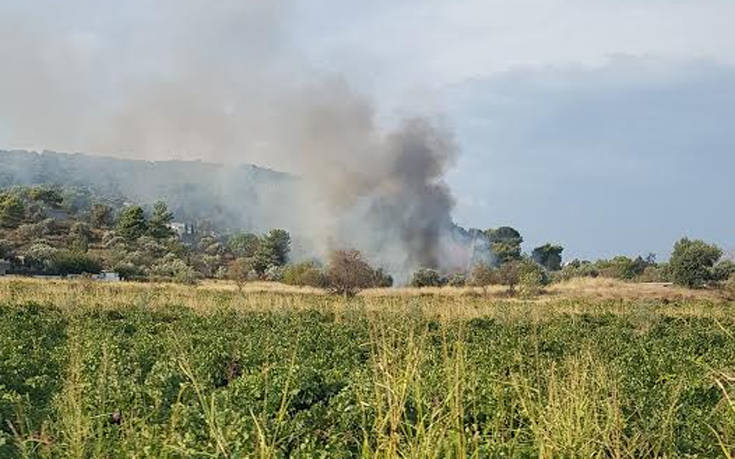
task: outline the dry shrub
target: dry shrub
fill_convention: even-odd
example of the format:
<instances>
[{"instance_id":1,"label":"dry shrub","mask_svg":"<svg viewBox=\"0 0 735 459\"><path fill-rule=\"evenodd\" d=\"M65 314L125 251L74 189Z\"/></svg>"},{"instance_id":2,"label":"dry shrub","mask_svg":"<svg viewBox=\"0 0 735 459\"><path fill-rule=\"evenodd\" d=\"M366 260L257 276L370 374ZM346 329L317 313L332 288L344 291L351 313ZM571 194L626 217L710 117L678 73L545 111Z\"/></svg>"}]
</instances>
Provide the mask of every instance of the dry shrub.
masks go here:
<instances>
[{"instance_id":1,"label":"dry shrub","mask_svg":"<svg viewBox=\"0 0 735 459\"><path fill-rule=\"evenodd\" d=\"M373 287L383 287L392 285L392 278L384 274L381 270L372 268L362 257L361 253L356 250L338 250L331 253L329 259L326 276L327 280L327 288L330 292L347 296L353 296L363 289Z\"/></svg>"}]
</instances>

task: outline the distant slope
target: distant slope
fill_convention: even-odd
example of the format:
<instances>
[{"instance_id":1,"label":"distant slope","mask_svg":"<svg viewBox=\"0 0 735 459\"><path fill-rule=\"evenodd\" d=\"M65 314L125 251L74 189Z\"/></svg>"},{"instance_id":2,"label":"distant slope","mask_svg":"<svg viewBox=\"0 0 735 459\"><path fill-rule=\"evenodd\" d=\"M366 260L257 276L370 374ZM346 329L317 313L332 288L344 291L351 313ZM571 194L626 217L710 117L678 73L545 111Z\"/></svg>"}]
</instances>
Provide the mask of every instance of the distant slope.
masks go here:
<instances>
[{"instance_id":1,"label":"distant slope","mask_svg":"<svg viewBox=\"0 0 735 459\"><path fill-rule=\"evenodd\" d=\"M87 187L102 195L123 197L137 203L149 204L159 199L166 201L178 220L207 220L223 230L234 229L260 230L279 225L277 212L273 212L273 207L288 200L295 191L298 180L291 175L251 165L234 166L194 161L150 161L120 159L82 154L70 154L51 152L6 151L0 150L0 186L48 184Z\"/></svg>"}]
</instances>

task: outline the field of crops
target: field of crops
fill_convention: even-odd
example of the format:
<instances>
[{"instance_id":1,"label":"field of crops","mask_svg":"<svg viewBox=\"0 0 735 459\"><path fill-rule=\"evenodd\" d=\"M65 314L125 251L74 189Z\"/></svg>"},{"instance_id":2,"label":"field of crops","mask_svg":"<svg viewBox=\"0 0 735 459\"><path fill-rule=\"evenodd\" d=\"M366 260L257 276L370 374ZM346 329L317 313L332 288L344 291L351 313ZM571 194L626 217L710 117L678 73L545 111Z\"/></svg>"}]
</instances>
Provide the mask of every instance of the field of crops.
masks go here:
<instances>
[{"instance_id":1,"label":"field of crops","mask_svg":"<svg viewBox=\"0 0 735 459\"><path fill-rule=\"evenodd\" d=\"M4 279L0 285L0 457L214 457L273 456L550 457L588 456L637 457L694 455L712 457L735 452L735 410L727 394L735 395L735 304L712 298L683 297L638 299L554 296L535 301L516 301L475 292L388 295L370 294L350 299L296 291L239 292L233 288L120 284Z\"/></svg>"}]
</instances>

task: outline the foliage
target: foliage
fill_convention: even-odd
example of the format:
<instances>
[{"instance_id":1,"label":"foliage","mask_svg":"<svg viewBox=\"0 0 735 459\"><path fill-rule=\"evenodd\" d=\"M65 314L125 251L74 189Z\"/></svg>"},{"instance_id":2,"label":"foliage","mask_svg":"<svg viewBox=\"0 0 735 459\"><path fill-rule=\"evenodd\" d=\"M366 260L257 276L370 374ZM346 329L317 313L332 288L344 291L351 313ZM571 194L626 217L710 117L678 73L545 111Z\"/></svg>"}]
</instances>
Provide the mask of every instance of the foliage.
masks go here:
<instances>
[{"instance_id":1,"label":"foliage","mask_svg":"<svg viewBox=\"0 0 735 459\"><path fill-rule=\"evenodd\" d=\"M495 229L489 229L484 232L490 242L493 253L495 254L500 264L521 259L521 243L524 241L521 235L516 229L506 226Z\"/></svg>"},{"instance_id":2,"label":"foliage","mask_svg":"<svg viewBox=\"0 0 735 459\"><path fill-rule=\"evenodd\" d=\"M375 286L382 276L367 263L363 258L360 252L356 250L335 250L330 255L326 271L327 287L332 293L348 296L353 296L363 289Z\"/></svg>"},{"instance_id":3,"label":"foliage","mask_svg":"<svg viewBox=\"0 0 735 459\"><path fill-rule=\"evenodd\" d=\"M63 196L61 192L56 188L40 187L34 187L29 190L29 198L36 201L40 201L47 205L54 207L58 207L62 204L63 200Z\"/></svg>"},{"instance_id":4,"label":"foliage","mask_svg":"<svg viewBox=\"0 0 735 459\"><path fill-rule=\"evenodd\" d=\"M50 270L54 274L62 275L77 274L94 274L98 273L102 270L102 266L99 260L83 252L72 250L61 250L54 253Z\"/></svg>"},{"instance_id":5,"label":"foliage","mask_svg":"<svg viewBox=\"0 0 735 459\"><path fill-rule=\"evenodd\" d=\"M485 264L477 264L472 267L469 278L469 285L479 287L483 287L497 283L495 272L495 270L492 266Z\"/></svg>"},{"instance_id":6,"label":"foliage","mask_svg":"<svg viewBox=\"0 0 735 459\"><path fill-rule=\"evenodd\" d=\"M108 205L96 203L92 207L90 213L90 222L94 227L99 228L105 228L110 226L113 222L113 215L112 208Z\"/></svg>"},{"instance_id":7,"label":"foliage","mask_svg":"<svg viewBox=\"0 0 735 459\"><path fill-rule=\"evenodd\" d=\"M536 305L508 301L489 305L486 298L423 296L419 298L368 297L347 301L320 295L255 294L247 309L237 293L165 286L153 294L148 286L96 286L86 295L78 282L56 287L70 295L54 304L33 303L28 297L58 298L59 290L11 281L0 284L4 300L0 307L0 457L522 457L717 457L732 454L735 416L728 406L735 388L729 376L735 356L734 322L726 307L692 301L675 307L656 302L565 300ZM442 321L430 311L465 311L469 314Z\"/></svg>"},{"instance_id":8,"label":"foliage","mask_svg":"<svg viewBox=\"0 0 735 459\"><path fill-rule=\"evenodd\" d=\"M283 266L287 260L291 241L289 233L281 229L273 229L263 236L254 256L254 269L259 273L263 273L270 268Z\"/></svg>"},{"instance_id":9,"label":"foliage","mask_svg":"<svg viewBox=\"0 0 735 459\"><path fill-rule=\"evenodd\" d=\"M534 261L550 271L557 271L561 269L563 246L548 243L541 246L534 248L532 252L531 257Z\"/></svg>"},{"instance_id":10,"label":"foliage","mask_svg":"<svg viewBox=\"0 0 735 459\"><path fill-rule=\"evenodd\" d=\"M169 211L165 202L158 201L154 203L152 212L147 225L147 231L150 236L156 239L166 239L171 237L174 235L174 231L169 226L173 219L173 213Z\"/></svg>"},{"instance_id":11,"label":"foliage","mask_svg":"<svg viewBox=\"0 0 735 459\"><path fill-rule=\"evenodd\" d=\"M731 260L722 260L713 266L711 273L711 280L719 282L728 280L735 272L735 263Z\"/></svg>"},{"instance_id":12,"label":"foliage","mask_svg":"<svg viewBox=\"0 0 735 459\"><path fill-rule=\"evenodd\" d=\"M708 244L701 240L690 240L687 238L683 238L674 245L674 249L669 262L671 275L674 283L691 288L695 288L700 287L712 279L712 268L723 253L717 246Z\"/></svg>"},{"instance_id":13,"label":"foliage","mask_svg":"<svg viewBox=\"0 0 735 459\"><path fill-rule=\"evenodd\" d=\"M25 210L25 206L22 200L14 194L5 193L0 195L0 227L7 228L16 228L23 221Z\"/></svg>"},{"instance_id":14,"label":"foliage","mask_svg":"<svg viewBox=\"0 0 735 459\"><path fill-rule=\"evenodd\" d=\"M139 206L134 206L125 207L121 213L118 220L116 228L117 233L128 241L134 241L145 234L148 228L143 209Z\"/></svg>"},{"instance_id":15,"label":"foliage","mask_svg":"<svg viewBox=\"0 0 735 459\"><path fill-rule=\"evenodd\" d=\"M227 277L235 282L239 290L241 290L243 285L249 280L250 272L253 271L253 264L251 259L240 257L230 262L227 269Z\"/></svg>"},{"instance_id":16,"label":"foliage","mask_svg":"<svg viewBox=\"0 0 735 459\"><path fill-rule=\"evenodd\" d=\"M151 276L169 279L182 284L194 284L198 279L197 274L192 267L188 265L182 260L172 254L168 254L150 268L149 273Z\"/></svg>"},{"instance_id":17,"label":"foliage","mask_svg":"<svg viewBox=\"0 0 735 459\"><path fill-rule=\"evenodd\" d=\"M323 273L321 267L314 262L308 261L285 266L283 272L283 277L282 281L286 284L300 286L308 286L320 288L326 287L328 284L327 276Z\"/></svg>"},{"instance_id":18,"label":"foliage","mask_svg":"<svg viewBox=\"0 0 735 459\"><path fill-rule=\"evenodd\" d=\"M447 278L447 285L454 287L464 287L467 282L467 276L463 273L454 273Z\"/></svg>"},{"instance_id":19,"label":"foliage","mask_svg":"<svg viewBox=\"0 0 735 459\"><path fill-rule=\"evenodd\" d=\"M535 263L526 262L522 264L518 281L520 295L527 298L536 296L543 292L543 286L547 284L549 280L545 270Z\"/></svg>"},{"instance_id":20,"label":"foliage","mask_svg":"<svg viewBox=\"0 0 735 459\"><path fill-rule=\"evenodd\" d=\"M724 288L727 293L732 296L735 297L735 274L734 272L724 284Z\"/></svg>"},{"instance_id":21,"label":"foliage","mask_svg":"<svg viewBox=\"0 0 735 459\"><path fill-rule=\"evenodd\" d=\"M250 233L238 233L229 237L227 244L230 251L237 257L242 257L249 258L254 257L258 249L260 243L260 239L256 234Z\"/></svg>"},{"instance_id":22,"label":"foliage","mask_svg":"<svg viewBox=\"0 0 735 459\"><path fill-rule=\"evenodd\" d=\"M446 284L446 279L443 278L439 272L433 269L423 268L415 272L412 277L411 284L412 287L440 287Z\"/></svg>"}]
</instances>

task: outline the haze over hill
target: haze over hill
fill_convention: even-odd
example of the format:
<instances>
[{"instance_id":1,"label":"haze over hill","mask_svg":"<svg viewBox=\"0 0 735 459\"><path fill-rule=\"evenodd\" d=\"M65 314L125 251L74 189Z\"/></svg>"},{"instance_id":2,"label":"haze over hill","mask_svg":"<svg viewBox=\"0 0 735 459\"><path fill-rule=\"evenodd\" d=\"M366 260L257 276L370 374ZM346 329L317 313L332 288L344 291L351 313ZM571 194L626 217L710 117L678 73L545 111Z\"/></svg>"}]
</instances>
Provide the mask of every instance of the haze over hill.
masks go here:
<instances>
[{"instance_id":1,"label":"haze over hill","mask_svg":"<svg viewBox=\"0 0 735 459\"><path fill-rule=\"evenodd\" d=\"M294 222L288 220L295 214L280 211L279 203L288 202L296 194L297 178L291 175L247 164L234 167L199 161L150 161L121 159L99 156L50 152L6 151L0 150L0 187L16 185L51 185L88 187L103 196L126 199L139 204L150 204L158 200L165 200L179 221L196 221L207 220L222 230L264 231L274 227L292 227Z\"/></svg>"}]
</instances>

